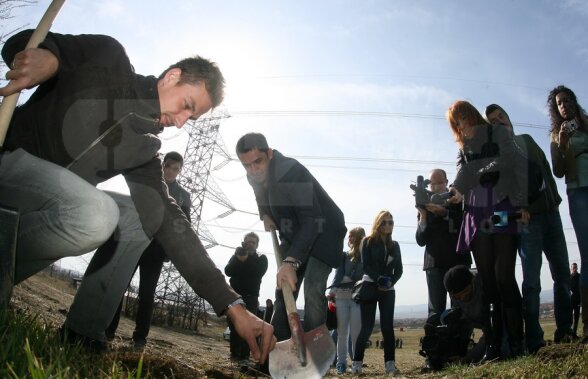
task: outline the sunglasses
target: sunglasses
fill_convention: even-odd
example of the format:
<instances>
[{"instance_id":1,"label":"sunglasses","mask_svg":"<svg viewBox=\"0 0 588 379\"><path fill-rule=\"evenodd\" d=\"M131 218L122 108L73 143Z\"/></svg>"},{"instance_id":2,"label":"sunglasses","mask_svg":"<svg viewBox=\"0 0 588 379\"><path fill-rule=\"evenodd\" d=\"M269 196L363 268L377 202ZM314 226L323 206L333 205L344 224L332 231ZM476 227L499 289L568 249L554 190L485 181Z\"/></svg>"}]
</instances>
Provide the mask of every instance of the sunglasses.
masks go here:
<instances>
[{"instance_id":1,"label":"sunglasses","mask_svg":"<svg viewBox=\"0 0 588 379\"><path fill-rule=\"evenodd\" d=\"M382 221L381 226L390 225L394 225L394 221L390 220L384 220L386 221Z\"/></svg>"}]
</instances>

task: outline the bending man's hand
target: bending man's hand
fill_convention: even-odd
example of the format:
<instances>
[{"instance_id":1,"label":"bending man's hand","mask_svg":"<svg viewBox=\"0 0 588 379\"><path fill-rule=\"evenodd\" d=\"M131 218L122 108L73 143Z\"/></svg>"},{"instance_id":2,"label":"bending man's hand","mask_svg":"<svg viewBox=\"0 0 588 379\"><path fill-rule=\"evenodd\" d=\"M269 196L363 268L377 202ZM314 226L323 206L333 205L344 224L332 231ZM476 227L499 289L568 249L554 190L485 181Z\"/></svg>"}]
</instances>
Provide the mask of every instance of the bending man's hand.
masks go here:
<instances>
[{"instance_id":1,"label":"bending man's hand","mask_svg":"<svg viewBox=\"0 0 588 379\"><path fill-rule=\"evenodd\" d=\"M273 334L273 326L265 322L251 313L241 306L232 306L227 311L227 315L231 320L238 334L246 341L249 346L253 359L261 364L265 362L270 351L275 347L276 339ZM257 337L260 337L260 343L258 346Z\"/></svg>"},{"instance_id":2,"label":"bending man's hand","mask_svg":"<svg viewBox=\"0 0 588 379\"><path fill-rule=\"evenodd\" d=\"M6 74L6 79L11 81L6 86L0 89L0 96L7 96L19 92L24 89L32 88L46 81L55 75L59 67L59 60L48 50L40 48L30 48L16 54L13 61L10 65L10 69Z\"/></svg>"},{"instance_id":3,"label":"bending man's hand","mask_svg":"<svg viewBox=\"0 0 588 379\"><path fill-rule=\"evenodd\" d=\"M297 276L296 272L291 265L283 262L278 271L277 276L277 288L280 289L282 288L282 283L285 282L289 284L293 292L296 292Z\"/></svg>"},{"instance_id":4,"label":"bending man's hand","mask_svg":"<svg viewBox=\"0 0 588 379\"><path fill-rule=\"evenodd\" d=\"M264 214L263 217L264 227L265 231L270 231L272 228L277 230L277 227L273 219L270 215Z\"/></svg>"}]
</instances>

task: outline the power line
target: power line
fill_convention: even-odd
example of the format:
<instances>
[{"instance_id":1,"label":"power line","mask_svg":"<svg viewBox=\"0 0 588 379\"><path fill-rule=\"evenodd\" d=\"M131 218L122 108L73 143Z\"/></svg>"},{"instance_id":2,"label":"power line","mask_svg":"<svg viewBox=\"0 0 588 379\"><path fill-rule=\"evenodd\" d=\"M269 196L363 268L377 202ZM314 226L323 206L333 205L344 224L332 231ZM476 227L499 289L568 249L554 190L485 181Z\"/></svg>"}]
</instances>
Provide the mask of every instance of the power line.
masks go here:
<instances>
[{"instance_id":1,"label":"power line","mask_svg":"<svg viewBox=\"0 0 588 379\"><path fill-rule=\"evenodd\" d=\"M237 111L231 112L231 115L237 117L314 117L318 116L323 117L369 117L392 118L427 119L438 120L445 120L445 116L441 115L420 114L397 112L363 111L333 110L254 110L252 111ZM512 122L513 126L518 126L526 128L549 130L550 126L523 122Z\"/></svg>"}]
</instances>

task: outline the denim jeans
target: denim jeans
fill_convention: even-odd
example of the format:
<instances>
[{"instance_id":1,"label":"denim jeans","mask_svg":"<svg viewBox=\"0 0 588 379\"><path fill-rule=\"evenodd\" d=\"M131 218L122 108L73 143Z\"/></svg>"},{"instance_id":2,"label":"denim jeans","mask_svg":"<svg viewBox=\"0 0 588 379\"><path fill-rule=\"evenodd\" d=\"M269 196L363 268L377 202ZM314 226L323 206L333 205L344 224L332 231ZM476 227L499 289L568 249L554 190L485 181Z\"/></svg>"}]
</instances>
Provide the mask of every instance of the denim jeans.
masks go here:
<instances>
[{"instance_id":1,"label":"denim jeans","mask_svg":"<svg viewBox=\"0 0 588 379\"><path fill-rule=\"evenodd\" d=\"M66 325L75 332L99 341L106 341L105 331L113 319L122 297L132 277L141 256L151 240L144 232L131 196L109 192L108 194L115 200L120 212L118 227L108 241L96 251L86 271L80 287L75 296L66 319Z\"/></svg>"},{"instance_id":2,"label":"denim jeans","mask_svg":"<svg viewBox=\"0 0 588 379\"><path fill-rule=\"evenodd\" d=\"M351 341L351 355L352 357L355 350L356 342L361 329L361 313L359 304L355 303L351 298L336 298L337 329L337 363L346 365L347 359L349 341Z\"/></svg>"},{"instance_id":3,"label":"denim jeans","mask_svg":"<svg viewBox=\"0 0 588 379\"><path fill-rule=\"evenodd\" d=\"M569 212L577 239L580 256L581 265L580 270L580 288L588 288L588 187L582 187L580 188L567 190L569 207Z\"/></svg>"},{"instance_id":4,"label":"denim jeans","mask_svg":"<svg viewBox=\"0 0 588 379\"><path fill-rule=\"evenodd\" d=\"M20 213L20 220L17 245L15 273L15 284L23 281L63 257L82 255L96 249L111 235L116 225L119 215L116 205L110 197L67 169L36 157L19 148L12 152L4 152L1 157L0 166L0 202L4 205L18 209Z\"/></svg>"},{"instance_id":5,"label":"denim jeans","mask_svg":"<svg viewBox=\"0 0 588 379\"><path fill-rule=\"evenodd\" d=\"M521 259L523 275L522 289L523 303L523 312L525 323L525 336L527 348L533 349L545 343L542 329L539 322L540 295L541 289L540 273L542 264L542 253L544 253L548 262L553 282L554 310L556 325L555 338L561 337L570 332L572 324L572 313L570 293L570 280L568 254L567 247L559 211L551 211L532 214L529 224L523 228L519 248L519 254Z\"/></svg>"},{"instance_id":6,"label":"denim jeans","mask_svg":"<svg viewBox=\"0 0 588 379\"><path fill-rule=\"evenodd\" d=\"M372 333L375 322L376 306L378 306L380 313L380 325L383 338L384 348L384 361L395 361L395 345L394 322L395 298L395 289L388 291L378 291L377 302L365 303L360 304L361 314L361 321L362 327L356 343L356 350L354 353L353 361L363 361L366 345Z\"/></svg>"},{"instance_id":7,"label":"denim jeans","mask_svg":"<svg viewBox=\"0 0 588 379\"><path fill-rule=\"evenodd\" d=\"M297 290L293 295L297 299L303 280L304 282L304 313L303 330L309 331L325 323L326 322L327 302L325 294L328 277L331 271L331 267L310 255L305 265L300 268L297 272ZM274 304L274 314L271 322L274 327L274 334L279 342L290 338L290 328L288 322L282 291L276 290L276 300ZM281 251L286 252L287 247Z\"/></svg>"}]
</instances>

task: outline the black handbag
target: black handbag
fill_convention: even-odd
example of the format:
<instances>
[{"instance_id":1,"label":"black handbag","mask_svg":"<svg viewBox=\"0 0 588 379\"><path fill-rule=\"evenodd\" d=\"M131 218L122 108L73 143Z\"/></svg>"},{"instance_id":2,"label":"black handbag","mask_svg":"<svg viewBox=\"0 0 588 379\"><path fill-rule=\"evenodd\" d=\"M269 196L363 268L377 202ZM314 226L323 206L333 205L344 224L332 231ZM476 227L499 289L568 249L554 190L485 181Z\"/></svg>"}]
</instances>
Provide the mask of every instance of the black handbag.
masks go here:
<instances>
[{"instance_id":1,"label":"black handbag","mask_svg":"<svg viewBox=\"0 0 588 379\"><path fill-rule=\"evenodd\" d=\"M362 280L355 284L353 288L352 295L352 299L357 303L368 303L376 301L377 295L377 287L376 283Z\"/></svg>"}]
</instances>

